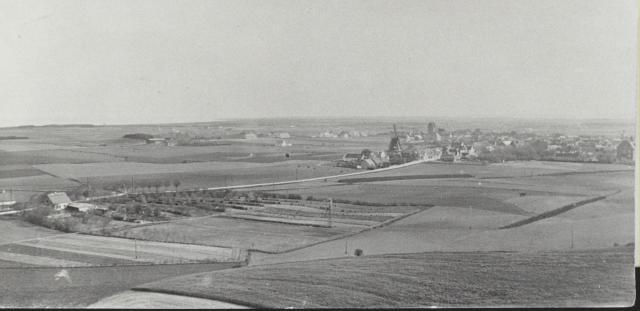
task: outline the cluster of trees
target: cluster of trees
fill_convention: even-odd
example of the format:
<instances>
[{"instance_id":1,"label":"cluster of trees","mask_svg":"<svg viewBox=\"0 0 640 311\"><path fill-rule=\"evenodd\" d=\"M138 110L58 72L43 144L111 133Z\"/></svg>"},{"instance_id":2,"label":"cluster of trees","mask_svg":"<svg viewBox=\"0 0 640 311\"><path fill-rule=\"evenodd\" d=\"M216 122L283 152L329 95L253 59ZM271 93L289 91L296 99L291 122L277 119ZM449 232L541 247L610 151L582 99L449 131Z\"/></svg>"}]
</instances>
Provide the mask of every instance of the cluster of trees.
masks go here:
<instances>
[{"instance_id":1,"label":"cluster of trees","mask_svg":"<svg viewBox=\"0 0 640 311\"><path fill-rule=\"evenodd\" d=\"M150 139L154 137L153 135L142 133L134 133L132 134L127 134L123 136L123 138L132 139L136 139L143 140Z\"/></svg>"},{"instance_id":2,"label":"cluster of trees","mask_svg":"<svg viewBox=\"0 0 640 311\"><path fill-rule=\"evenodd\" d=\"M124 192L128 190L134 192L140 191L143 192L152 192L155 188L155 192L158 193L161 187L165 189L172 187L177 191L181 184L180 180L161 180L147 180L137 181L133 183L133 189L131 189L132 185L125 182L118 182L104 185L103 189L107 190L112 191Z\"/></svg>"},{"instance_id":3,"label":"cluster of trees","mask_svg":"<svg viewBox=\"0 0 640 311\"><path fill-rule=\"evenodd\" d=\"M507 146L496 146L494 150L490 151L485 148L481 149L479 153L478 159L482 161L493 162L498 162L520 160L555 160L557 157L553 151L547 151L547 142L540 140L536 140L530 143L516 146L511 145ZM595 160L599 162L610 163L615 161L615 154L602 152L595 155ZM585 161L590 161L591 158L582 154L577 150L575 150L576 160Z\"/></svg>"},{"instance_id":4,"label":"cluster of trees","mask_svg":"<svg viewBox=\"0 0 640 311\"><path fill-rule=\"evenodd\" d=\"M478 157L479 160L491 162L498 162L520 160L539 160L549 156L547 150L547 143L543 141L537 140L531 143L517 146L509 145L511 146L496 146L492 152L485 149L481 150Z\"/></svg>"},{"instance_id":5,"label":"cluster of trees","mask_svg":"<svg viewBox=\"0 0 640 311\"><path fill-rule=\"evenodd\" d=\"M161 209L157 206L149 206L146 204L127 204L129 205L121 206L117 207L115 212L121 215L140 215L146 217L159 217L161 214Z\"/></svg>"},{"instance_id":6,"label":"cluster of trees","mask_svg":"<svg viewBox=\"0 0 640 311\"><path fill-rule=\"evenodd\" d=\"M29 210L25 210L22 215L22 219L30 223L37 225L64 232L73 232L84 231L88 232L93 231L97 228L101 230L104 234L108 225L112 219L91 214L92 213L77 213L76 215L72 216L54 218L48 217L55 214L54 208L47 206L38 206Z\"/></svg>"}]
</instances>

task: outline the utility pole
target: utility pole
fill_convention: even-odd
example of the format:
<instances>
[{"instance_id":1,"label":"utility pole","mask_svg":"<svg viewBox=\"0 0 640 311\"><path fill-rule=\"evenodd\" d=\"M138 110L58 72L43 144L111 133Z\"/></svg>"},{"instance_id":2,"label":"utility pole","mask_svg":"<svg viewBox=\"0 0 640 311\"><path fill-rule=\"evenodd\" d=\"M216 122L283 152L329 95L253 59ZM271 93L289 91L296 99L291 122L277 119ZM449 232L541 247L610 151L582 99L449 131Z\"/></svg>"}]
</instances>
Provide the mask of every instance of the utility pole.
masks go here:
<instances>
[{"instance_id":1,"label":"utility pole","mask_svg":"<svg viewBox=\"0 0 640 311\"><path fill-rule=\"evenodd\" d=\"M135 259L139 258L137 256L137 238L134 237L134 249Z\"/></svg>"},{"instance_id":2,"label":"utility pole","mask_svg":"<svg viewBox=\"0 0 640 311\"><path fill-rule=\"evenodd\" d=\"M333 202L331 198L329 198L329 199L328 222L329 227L332 227L332 214Z\"/></svg>"},{"instance_id":3,"label":"utility pole","mask_svg":"<svg viewBox=\"0 0 640 311\"><path fill-rule=\"evenodd\" d=\"M573 249L574 245L574 233L573 224L571 224L571 240L570 249Z\"/></svg>"},{"instance_id":4,"label":"utility pole","mask_svg":"<svg viewBox=\"0 0 640 311\"><path fill-rule=\"evenodd\" d=\"M345 255L348 255L347 242L347 240L345 240Z\"/></svg>"},{"instance_id":5,"label":"utility pole","mask_svg":"<svg viewBox=\"0 0 640 311\"><path fill-rule=\"evenodd\" d=\"M131 176L131 192L134 192L135 187L134 186L134 178L135 177Z\"/></svg>"}]
</instances>

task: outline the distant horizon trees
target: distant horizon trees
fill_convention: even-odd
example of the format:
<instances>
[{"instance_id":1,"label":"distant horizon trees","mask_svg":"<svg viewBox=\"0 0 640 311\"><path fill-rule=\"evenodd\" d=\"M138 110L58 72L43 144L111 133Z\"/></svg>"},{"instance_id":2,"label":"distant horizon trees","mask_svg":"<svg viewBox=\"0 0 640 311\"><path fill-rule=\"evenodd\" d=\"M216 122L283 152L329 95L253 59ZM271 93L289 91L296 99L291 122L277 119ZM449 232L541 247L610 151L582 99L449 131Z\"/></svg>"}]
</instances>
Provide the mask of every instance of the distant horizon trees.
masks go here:
<instances>
[{"instance_id":1,"label":"distant horizon trees","mask_svg":"<svg viewBox=\"0 0 640 311\"><path fill-rule=\"evenodd\" d=\"M124 192L128 190L135 192L139 189L142 193L152 192L153 189L155 189L155 193L159 193L160 188L164 187L165 190L168 190L172 185L177 191L182 182L176 179L172 181L167 179L154 179L152 180L142 180L136 181L133 185L129 185L125 182L116 182L106 183L102 185L102 189L109 191Z\"/></svg>"}]
</instances>

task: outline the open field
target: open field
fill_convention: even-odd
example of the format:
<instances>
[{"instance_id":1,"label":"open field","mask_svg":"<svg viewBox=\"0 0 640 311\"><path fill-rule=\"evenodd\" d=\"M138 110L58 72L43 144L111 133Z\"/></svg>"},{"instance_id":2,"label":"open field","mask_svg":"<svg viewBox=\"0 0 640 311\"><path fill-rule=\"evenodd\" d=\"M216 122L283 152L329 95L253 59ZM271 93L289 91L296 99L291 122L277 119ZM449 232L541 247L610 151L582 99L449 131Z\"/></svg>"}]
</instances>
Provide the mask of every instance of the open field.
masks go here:
<instances>
[{"instance_id":1,"label":"open field","mask_svg":"<svg viewBox=\"0 0 640 311\"><path fill-rule=\"evenodd\" d=\"M370 256L357 258L322 260L249 267L225 271L209 272L173 278L138 286L136 290L166 293L211 299L259 308L349 308L420 307L438 306L442 307L485 306L555 306L574 307L597 306L630 306L634 300L633 248L621 247L601 250L564 252L519 253L424 253Z\"/></svg>"},{"instance_id":2,"label":"open field","mask_svg":"<svg viewBox=\"0 0 640 311\"><path fill-rule=\"evenodd\" d=\"M36 169L30 168L24 168L22 169L6 169L0 170L0 179L10 178L23 177L42 175L45 174L41 171Z\"/></svg>"},{"instance_id":3,"label":"open field","mask_svg":"<svg viewBox=\"0 0 640 311\"><path fill-rule=\"evenodd\" d=\"M101 299L144 283L187 274L237 267L238 264L230 263L187 264L175 265L150 265L98 267L64 268L2 268L0 262L0 291L4 294L0 295L0 307L11 308L83 308Z\"/></svg>"},{"instance_id":4,"label":"open field","mask_svg":"<svg viewBox=\"0 0 640 311\"><path fill-rule=\"evenodd\" d=\"M140 175L133 175L122 172L121 175L90 177L91 182L99 186L106 184L123 183L128 185L133 177L136 182L141 182L157 180L178 180L181 182L180 189L197 189L215 187L287 181L299 179L312 178L351 172L350 170L327 165L313 161L312 163L304 164L296 164L288 162L269 163L261 164L242 162L232 162L238 165L249 164L248 168L232 169L223 168L214 170L204 167L202 171L194 170L190 172L156 173L149 171ZM172 186L164 190L175 190ZM192 163L194 164L203 165L200 163Z\"/></svg>"},{"instance_id":5,"label":"open field","mask_svg":"<svg viewBox=\"0 0 640 311\"><path fill-rule=\"evenodd\" d=\"M401 169L391 172L382 172L371 175L369 177L382 176L413 175L461 174L469 174L479 178L486 178L528 176L564 173L575 173L605 171L633 171L633 167L617 164L580 163L562 162L528 161L513 161L515 162L496 163L484 165L479 163L455 163L427 162L415 167Z\"/></svg>"},{"instance_id":6,"label":"open field","mask_svg":"<svg viewBox=\"0 0 640 311\"><path fill-rule=\"evenodd\" d=\"M280 251L321 241L346 233L353 232L359 228L347 227L339 227L328 228L297 225L216 217L204 218L191 221L167 223L144 227L134 228L122 231L114 232L113 235L140 238L138 239L191 243L224 247L236 247L273 252Z\"/></svg>"},{"instance_id":7,"label":"open field","mask_svg":"<svg viewBox=\"0 0 640 311\"><path fill-rule=\"evenodd\" d=\"M0 217L0 233L0 244L4 244L22 240L44 237L60 234L59 231L48 229L43 227L35 226L29 223L16 219L13 217Z\"/></svg>"},{"instance_id":8,"label":"open field","mask_svg":"<svg viewBox=\"0 0 640 311\"><path fill-rule=\"evenodd\" d=\"M239 250L219 247L146 241L137 241L128 239L77 234L66 234L32 225L16 220L0 220L0 224L6 232L0 241L0 260L4 261L3 266L19 267L24 266L61 266L65 267L88 266L145 264L154 263L183 263L229 261L242 261L244 256Z\"/></svg>"},{"instance_id":9,"label":"open field","mask_svg":"<svg viewBox=\"0 0 640 311\"><path fill-rule=\"evenodd\" d=\"M241 162L207 162L168 164L138 163L131 162L72 164L49 164L33 166L52 175L79 180L85 180L89 178L92 184L99 187L106 184L122 183L126 185L130 185L132 177L137 182L156 180L181 180L181 189L194 189L282 181L319 177L345 173L351 170L334 166L324 161L310 160L291 160L284 162L263 163ZM175 190L171 187L163 190Z\"/></svg>"},{"instance_id":10,"label":"open field","mask_svg":"<svg viewBox=\"0 0 640 311\"><path fill-rule=\"evenodd\" d=\"M72 181L67 179L54 177L49 175L37 175L33 176L16 177L6 178L0 178L0 190L13 190L13 199L19 202L25 202L35 195L41 195L45 192L56 191L68 191L77 187L78 183Z\"/></svg>"},{"instance_id":11,"label":"open field","mask_svg":"<svg viewBox=\"0 0 640 311\"><path fill-rule=\"evenodd\" d=\"M132 291L130 290L102 299L96 303L87 306L87 308L110 309L122 309L126 308L139 309L229 309L248 309L246 307L235 304L208 299L198 298L179 295L175 295L160 293Z\"/></svg>"},{"instance_id":12,"label":"open field","mask_svg":"<svg viewBox=\"0 0 640 311\"><path fill-rule=\"evenodd\" d=\"M518 178L518 184L510 184L515 179L482 181L483 191L469 187L452 187L458 191L446 190L453 185L453 181L442 181L443 185L435 186L435 181L414 181L422 186L408 186L404 189L416 189L405 197L436 204L436 207L423 211L385 227L288 253L269 256L254 253L252 264L339 257L345 256L345 247L350 255L358 247L368 254L405 253L431 251L516 251L530 252L548 250L595 249L629 244L634 242L633 174L628 172L576 176ZM314 195L374 200L389 199L390 195L377 197L377 193L395 193L389 189L399 189L398 181L339 186L318 187ZM616 189L622 191L603 200L580 206L567 212L520 227L500 230L500 227L576 202L604 194L610 194ZM306 189L297 189L295 193L305 193ZM464 197L467 191L476 194ZM518 194L523 191L527 192L526 197ZM482 196L492 199L482 201ZM559 193L554 193L552 189L558 189ZM510 187L517 187L516 192ZM443 199L438 201L441 194Z\"/></svg>"}]
</instances>

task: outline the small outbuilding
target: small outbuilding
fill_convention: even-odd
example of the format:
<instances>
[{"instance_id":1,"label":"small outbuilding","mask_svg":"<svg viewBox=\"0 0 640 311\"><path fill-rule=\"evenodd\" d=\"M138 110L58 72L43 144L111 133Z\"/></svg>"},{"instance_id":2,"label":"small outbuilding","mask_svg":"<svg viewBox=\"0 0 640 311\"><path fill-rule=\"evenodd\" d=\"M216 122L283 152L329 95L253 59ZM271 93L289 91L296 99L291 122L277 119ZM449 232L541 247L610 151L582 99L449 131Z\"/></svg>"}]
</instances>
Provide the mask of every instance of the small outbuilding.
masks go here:
<instances>
[{"instance_id":1,"label":"small outbuilding","mask_svg":"<svg viewBox=\"0 0 640 311\"><path fill-rule=\"evenodd\" d=\"M87 212L98 208L96 205L88 203L72 202L67 205L65 209L71 211Z\"/></svg>"}]
</instances>

